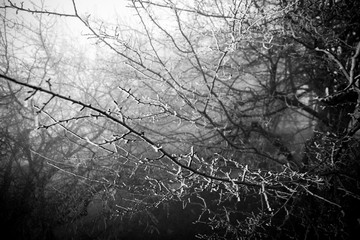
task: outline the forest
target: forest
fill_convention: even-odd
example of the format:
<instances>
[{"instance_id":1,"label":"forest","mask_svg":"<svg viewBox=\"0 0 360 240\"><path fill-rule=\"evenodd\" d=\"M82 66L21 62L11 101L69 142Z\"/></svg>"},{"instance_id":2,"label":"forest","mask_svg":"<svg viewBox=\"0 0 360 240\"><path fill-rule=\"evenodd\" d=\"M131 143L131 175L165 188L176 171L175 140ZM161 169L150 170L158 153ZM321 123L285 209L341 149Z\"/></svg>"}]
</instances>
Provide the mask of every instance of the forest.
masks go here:
<instances>
[{"instance_id":1,"label":"forest","mask_svg":"<svg viewBox=\"0 0 360 240\"><path fill-rule=\"evenodd\" d=\"M360 231L360 0L118 0L116 6L114 1L97 2L99 11L89 12L82 0L55 1L51 0L2 0L0 9L0 232L10 239L106 240L125 239L173 240L188 239L236 240L249 239L356 239ZM101 5L118 13L115 17L111 13L99 14Z\"/></svg>"}]
</instances>

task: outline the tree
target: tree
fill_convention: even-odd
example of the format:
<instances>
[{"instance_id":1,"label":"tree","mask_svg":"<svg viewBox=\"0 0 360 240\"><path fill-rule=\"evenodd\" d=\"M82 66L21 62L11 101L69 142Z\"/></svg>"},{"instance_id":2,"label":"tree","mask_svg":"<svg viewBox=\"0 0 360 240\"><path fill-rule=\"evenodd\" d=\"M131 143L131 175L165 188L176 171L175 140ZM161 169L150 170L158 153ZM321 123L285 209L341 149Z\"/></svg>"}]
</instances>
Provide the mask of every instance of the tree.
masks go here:
<instances>
[{"instance_id":1,"label":"tree","mask_svg":"<svg viewBox=\"0 0 360 240\"><path fill-rule=\"evenodd\" d=\"M259 238L314 238L345 239L355 235L357 214L353 209L359 198L358 185L359 163L358 117L359 87L358 79L360 43L358 33L358 3L354 1L198 1L191 2L144 1L129 1L129 5L138 16L140 29L136 28L133 35L121 31L119 27L81 16L74 0L72 15L19 6L9 1L4 7L18 11L76 18L85 25L96 42L111 50L105 55L106 65L99 64L99 72L106 77L110 86L117 85L119 92L104 91L105 99L112 99L93 103L89 100L80 100L67 96L45 86L40 87L25 83L5 74L0 75L7 81L32 89L34 94L47 94L51 99L39 109L46 114L45 107L54 99L72 103L80 113L68 119L55 118L54 127L66 121L72 122L83 119L93 122L100 121L98 135L85 138L86 130L80 138L89 142L95 155L107 160L95 163L86 178L90 181L104 178L107 182L108 196L117 192L131 197L133 204L115 199L110 209L126 215L129 209L145 214L156 233L156 216L148 210L152 206L166 205L168 199L179 199L189 209L197 209L197 223L205 223L215 231L208 229L197 237L220 239ZM104 167L110 169L109 173L94 174L95 170ZM127 71L117 63L121 61L135 72ZM116 178L118 173L125 177Z\"/></svg>"},{"instance_id":2,"label":"tree","mask_svg":"<svg viewBox=\"0 0 360 240\"><path fill-rule=\"evenodd\" d=\"M26 90L19 85L14 85L9 82L1 82L1 116L0 120L1 142L1 169L0 173L1 209L2 214L1 227L14 238L38 239L47 236L51 233L53 225L57 222L72 220L82 214L83 209L77 206L92 197L88 191L80 192L81 187L72 189L74 185L81 185L78 178L87 171L76 172L83 157L90 156L94 153L88 147L89 143L82 137L85 133L90 140L97 137L103 129L94 129L88 121L86 128L82 126L84 120L78 118L78 124L66 124L66 119L71 113L67 104L47 96L37 94L36 89ZM53 91L66 91L66 81L62 80L62 85L58 81L64 77L64 73L73 71L64 62L70 63L71 55L65 57L58 53L54 33L49 31L50 27L54 24L54 19L44 19L40 16L36 16L30 23L21 18L16 19L7 11L1 14L2 27L1 34L1 73L15 77L23 82L38 85L45 85ZM54 184L62 171L77 175L59 187ZM38 28L29 28L31 23L38 24ZM78 68L80 64L74 62L71 68ZM69 208L78 209L69 215ZM83 166L79 166L84 170L88 170ZM82 73L77 69L78 76ZM68 201L63 205L58 203ZM89 137L90 130L93 135ZM62 48L63 53L67 52ZM77 195L81 196L76 200ZM57 119L61 119L60 124ZM73 205L68 204L73 201Z\"/></svg>"}]
</instances>

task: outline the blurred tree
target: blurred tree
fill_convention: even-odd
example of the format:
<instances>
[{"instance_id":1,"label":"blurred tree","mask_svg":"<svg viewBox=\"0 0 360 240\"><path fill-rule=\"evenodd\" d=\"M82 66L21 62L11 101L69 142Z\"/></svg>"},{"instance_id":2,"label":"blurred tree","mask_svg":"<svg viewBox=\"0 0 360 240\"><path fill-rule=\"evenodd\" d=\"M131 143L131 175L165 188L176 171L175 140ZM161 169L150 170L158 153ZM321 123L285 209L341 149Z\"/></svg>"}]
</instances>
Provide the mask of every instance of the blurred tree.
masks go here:
<instances>
[{"instance_id":1,"label":"blurred tree","mask_svg":"<svg viewBox=\"0 0 360 240\"><path fill-rule=\"evenodd\" d=\"M80 116L78 112L71 110L67 104L51 97L37 94L37 89L29 91L20 86L1 81L0 86L0 135L1 139L0 184L1 229L15 239L36 239L51 238L52 227L65 220L70 221L84 214L84 207L78 207L91 198L94 193L78 185L85 184L78 180L82 175L86 175L92 167L89 161L86 165L84 160L93 155L94 151L89 148L90 143L85 140L84 136L91 140L95 139L104 132L104 128L97 126L93 129L90 121L84 126L86 119L79 117L77 124L67 124L67 118L72 119L71 115ZM45 86L49 89L67 93L69 88L64 79L60 85L59 80L72 71L77 72L80 76L81 61L75 63L69 68L70 56L65 57L58 53L54 33L50 31L54 19L46 19L36 15L29 23L20 17L16 18L7 10L1 12L1 44L0 70L1 74L15 77L26 83L31 83L37 86ZM64 171L72 177L57 189L57 182ZM85 91L88 95L81 94L84 98L96 95L88 89L79 88L78 92ZM64 48L61 53L66 53Z\"/></svg>"},{"instance_id":2,"label":"blurred tree","mask_svg":"<svg viewBox=\"0 0 360 240\"><path fill-rule=\"evenodd\" d=\"M74 190L79 186L77 180L84 179L95 189L92 195L105 187L104 201L108 209L122 217L138 211L147 221L138 223L150 226L150 232L162 235L175 230L161 226L158 220L163 212L154 215L153 206L166 206L168 199L179 199L185 209L196 211L197 223L204 223L211 227L196 237L219 239L279 239L286 238L349 239L359 231L358 219L359 213L353 209L359 199L358 181L359 177L359 140L356 133L360 129L359 116L359 57L360 50L358 1L319 1L305 0L283 1L149 1L133 0L128 3L138 18L137 28L130 33L95 19L80 16L73 0L74 14L66 14L15 5L10 0L4 7L17 11L77 18L87 27L92 37L111 51L97 56L100 62L91 74L108 80L104 82L86 81L74 97L44 85L39 87L31 83L22 82L5 72L0 76L11 83L32 89L32 97L44 94L50 95L50 100L38 108L45 115L53 99L75 105L72 118L56 115L54 123L43 128L63 127L67 121L79 127L79 119L90 125L77 134L76 138L86 142L93 154L87 175L72 172L65 166L53 165L67 174L73 173ZM77 199L74 207L84 208L88 205ZM92 83L98 91L91 92ZM130 67L131 71L122 70L124 66ZM111 90L116 85L117 92Z\"/></svg>"}]
</instances>

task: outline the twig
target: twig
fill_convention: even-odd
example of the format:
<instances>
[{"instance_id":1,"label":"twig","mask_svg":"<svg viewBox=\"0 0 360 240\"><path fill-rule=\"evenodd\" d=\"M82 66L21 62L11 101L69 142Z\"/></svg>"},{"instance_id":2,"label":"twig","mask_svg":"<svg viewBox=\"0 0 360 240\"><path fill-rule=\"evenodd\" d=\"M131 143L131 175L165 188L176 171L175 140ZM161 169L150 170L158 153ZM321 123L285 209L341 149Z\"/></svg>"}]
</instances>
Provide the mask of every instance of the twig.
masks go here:
<instances>
[{"instance_id":1,"label":"twig","mask_svg":"<svg viewBox=\"0 0 360 240\"><path fill-rule=\"evenodd\" d=\"M342 208L340 205L329 200L325 199L325 198L318 195L314 193L309 190L304 186L301 186L306 192L315 197L320 199L321 200L326 202L337 207Z\"/></svg>"}]
</instances>

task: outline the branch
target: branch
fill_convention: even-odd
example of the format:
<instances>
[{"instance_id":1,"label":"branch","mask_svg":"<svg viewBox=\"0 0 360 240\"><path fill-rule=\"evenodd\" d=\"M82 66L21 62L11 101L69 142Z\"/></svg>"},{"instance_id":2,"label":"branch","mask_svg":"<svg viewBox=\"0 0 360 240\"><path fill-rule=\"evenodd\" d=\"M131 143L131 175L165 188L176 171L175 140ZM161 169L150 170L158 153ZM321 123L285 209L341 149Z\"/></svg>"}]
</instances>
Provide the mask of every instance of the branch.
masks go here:
<instances>
[{"instance_id":1,"label":"branch","mask_svg":"<svg viewBox=\"0 0 360 240\"><path fill-rule=\"evenodd\" d=\"M354 72L356 65L356 59L358 56L360 52L360 40L357 45L355 53L351 59L351 63L350 76L350 81L349 85L344 89L346 90L352 85L355 83L356 78L354 76Z\"/></svg>"},{"instance_id":2,"label":"branch","mask_svg":"<svg viewBox=\"0 0 360 240\"><path fill-rule=\"evenodd\" d=\"M275 97L276 98L286 103L287 106L296 107L297 107L315 117L321 121L326 125L328 126L330 121L320 115L318 112L307 106L298 100L293 98L292 99L287 97L280 93L276 92Z\"/></svg>"},{"instance_id":3,"label":"branch","mask_svg":"<svg viewBox=\"0 0 360 240\"><path fill-rule=\"evenodd\" d=\"M178 161L177 157L169 153L160 146L159 146L153 141L147 137L141 132L134 129L124 122L108 113L108 112L100 109L89 104L84 103L78 100L72 99L69 95L69 97L62 95L40 87L29 84L30 83L21 82L15 79L2 74L0 74L0 78L3 78L13 83L33 89L36 91L45 93L50 95L64 100L88 109L98 113L108 119L118 124L119 124L130 132L135 135L154 148L157 148L158 152L162 155L181 168L189 171L199 176L209 179L223 182L228 183L233 183L238 185L242 185L259 189L263 186L259 182L259 184L255 183L240 181L233 181L225 178L209 175L208 174L192 168L187 165L182 163ZM267 186L267 188L274 189L278 188L275 186Z\"/></svg>"},{"instance_id":4,"label":"branch","mask_svg":"<svg viewBox=\"0 0 360 240\"><path fill-rule=\"evenodd\" d=\"M8 0L8 1L10 5L1 6L0 8L7 9L5 8L15 9L17 13L19 11L27 12L33 14L41 14L54 15L64 17L78 17L76 12L75 10L75 14L70 14L54 12L45 10L41 10L31 9L29 8L27 9L22 6L20 7L13 3L12 1ZM22 3L21 5L23 5Z\"/></svg>"},{"instance_id":5,"label":"branch","mask_svg":"<svg viewBox=\"0 0 360 240\"><path fill-rule=\"evenodd\" d=\"M157 3L149 1L135 1L135 3L138 2L142 5L145 4L152 5L158 7L167 9L174 10L174 9L180 12L186 12L196 14L198 14L205 17L216 18L234 20L243 20L240 18L238 18L232 15L217 14L208 12L202 11L198 8L199 9L192 9L175 6L174 4L165 4Z\"/></svg>"},{"instance_id":6,"label":"branch","mask_svg":"<svg viewBox=\"0 0 360 240\"><path fill-rule=\"evenodd\" d=\"M336 62L340 69L343 73L346 78L349 82L349 84L351 80L350 77L349 73L347 72L343 64L330 52L326 50L322 49L319 49L318 47L314 49L317 51L322 52L326 54L329 58L335 62Z\"/></svg>"},{"instance_id":7,"label":"branch","mask_svg":"<svg viewBox=\"0 0 360 240\"><path fill-rule=\"evenodd\" d=\"M337 207L341 209L342 207L338 204L329 200L314 193L309 190L304 186L301 186L306 192L315 197L332 205Z\"/></svg>"},{"instance_id":8,"label":"branch","mask_svg":"<svg viewBox=\"0 0 360 240\"><path fill-rule=\"evenodd\" d=\"M345 89L342 91L347 91L353 84L354 86L355 80L354 73L356 65L356 58L359 56L360 52L360 43L359 41L356 47L355 52L355 53L351 58L351 67L349 72L347 72L344 66L332 53L328 51L323 49L315 48L316 52L317 51L323 52L329 56L329 58L336 62L342 72L348 81L349 83Z\"/></svg>"}]
</instances>

